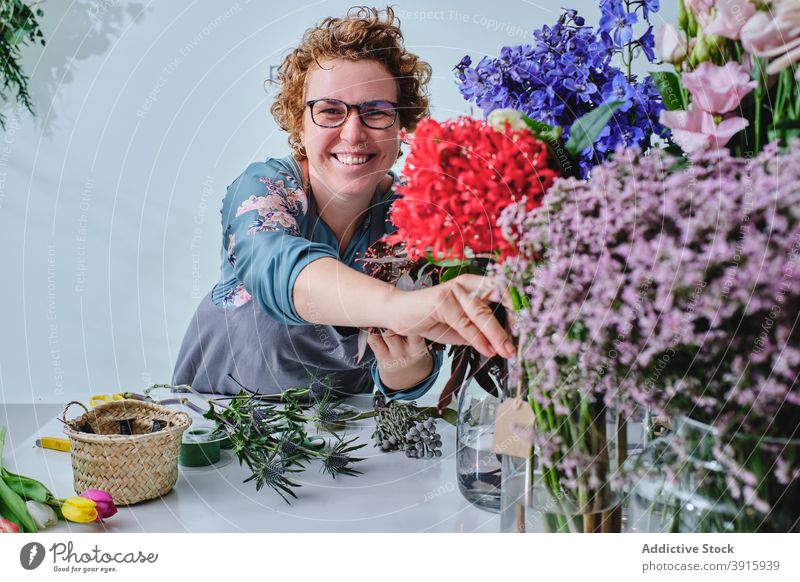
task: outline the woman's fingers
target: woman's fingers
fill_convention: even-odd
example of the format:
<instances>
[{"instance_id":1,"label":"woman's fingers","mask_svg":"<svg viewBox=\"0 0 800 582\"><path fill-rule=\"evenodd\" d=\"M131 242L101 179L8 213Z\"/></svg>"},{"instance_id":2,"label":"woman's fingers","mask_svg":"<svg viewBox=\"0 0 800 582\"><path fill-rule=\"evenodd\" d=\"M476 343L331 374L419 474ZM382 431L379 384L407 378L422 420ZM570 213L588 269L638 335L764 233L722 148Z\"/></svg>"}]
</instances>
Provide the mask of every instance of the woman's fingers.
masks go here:
<instances>
[{"instance_id":1,"label":"woman's fingers","mask_svg":"<svg viewBox=\"0 0 800 582\"><path fill-rule=\"evenodd\" d=\"M456 285L450 291L449 296L441 305L439 311L441 319L446 323L484 356L491 357L496 354L490 340L485 336L473 320L474 314L468 312L463 304L468 301L468 294Z\"/></svg>"},{"instance_id":2,"label":"woman's fingers","mask_svg":"<svg viewBox=\"0 0 800 582\"><path fill-rule=\"evenodd\" d=\"M367 342L377 359L387 359L390 354L389 349L380 333L372 332L368 335Z\"/></svg>"},{"instance_id":3,"label":"woman's fingers","mask_svg":"<svg viewBox=\"0 0 800 582\"><path fill-rule=\"evenodd\" d=\"M381 329L381 336L391 353L401 355L405 352L405 342L403 337L388 329Z\"/></svg>"},{"instance_id":4,"label":"woman's fingers","mask_svg":"<svg viewBox=\"0 0 800 582\"><path fill-rule=\"evenodd\" d=\"M453 290L455 296L458 300L464 315L459 317L461 321L469 320L469 325L465 326L465 330L458 329L459 333L470 339L472 344L483 354L489 356L497 353L505 357L512 357L515 353L514 346L510 341L506 332L493 314L486 301L479 298L481 293L485 293L487 288L487 277L465 276L463 281L456 279ZM488 283L491 286L491 279Z\"/></svg>"}]
</instances>

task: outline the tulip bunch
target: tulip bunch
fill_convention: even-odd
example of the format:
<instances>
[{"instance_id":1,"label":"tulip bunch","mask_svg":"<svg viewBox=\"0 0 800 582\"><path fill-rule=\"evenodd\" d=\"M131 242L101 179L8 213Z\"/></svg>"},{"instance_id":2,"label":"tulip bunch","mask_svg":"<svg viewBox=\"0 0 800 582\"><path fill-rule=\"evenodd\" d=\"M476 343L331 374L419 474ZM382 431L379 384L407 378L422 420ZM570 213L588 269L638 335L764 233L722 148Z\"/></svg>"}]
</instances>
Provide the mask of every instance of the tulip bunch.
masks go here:
<instances>
[{"instance_id":1,"label":"tulip bunch","mask_svg":"<svg viewBox=\"0 0 800 582\"><path fill-rule=\"evenodd\" d=\"M2 465L2 453L6 430L4 426L0 431L0 533L34 533L55 524L59 518L78 523L99 522L118 513L111 494L102 490L90 489L77 496L61 499L57 498L41 483L34 479L7 471Z\"/></svg>"},{"instance_id":2,"label":"tulip bunch","mask_svg":"<svg viewBox=\"0 0 800 582\"><path fill-rule=\"evenodd\" d=\"M784 146L790 138L800 135L800 89L797 82L797 62L800 58L800 5L794 0L679 0L679 20L676 26L668 23L658 31L655 38L656 51L661 61L675 65L675 74L660 73L660 89L668 109L661 113L660 122L672 130L672 140L686 153L728 146L736 155L757 154L766 143L779 138Z\"/></svg>"}]
</instances>

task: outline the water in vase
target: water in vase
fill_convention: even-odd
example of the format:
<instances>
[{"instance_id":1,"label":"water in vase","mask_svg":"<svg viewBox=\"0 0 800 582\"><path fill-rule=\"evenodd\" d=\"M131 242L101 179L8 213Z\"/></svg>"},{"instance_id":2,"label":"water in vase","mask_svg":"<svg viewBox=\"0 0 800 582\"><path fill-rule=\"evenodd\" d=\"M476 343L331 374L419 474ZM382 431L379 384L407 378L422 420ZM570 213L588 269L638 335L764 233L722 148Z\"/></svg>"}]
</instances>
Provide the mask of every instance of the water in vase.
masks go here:
<instances>
[{"instance_id":1,"label":"water in vase","mask_svg":"<svg viewBox=\"0 0 800 582\"><path fill-rule=\"evenodd\" d=\"M492 426L480 425L475 427L465 426L459 427L457 447L457 471L459 488L466 499L480 508L493 512L500 512L501 486L501 463L497 455L492 451Z\"/></svg>"}]
</instances>

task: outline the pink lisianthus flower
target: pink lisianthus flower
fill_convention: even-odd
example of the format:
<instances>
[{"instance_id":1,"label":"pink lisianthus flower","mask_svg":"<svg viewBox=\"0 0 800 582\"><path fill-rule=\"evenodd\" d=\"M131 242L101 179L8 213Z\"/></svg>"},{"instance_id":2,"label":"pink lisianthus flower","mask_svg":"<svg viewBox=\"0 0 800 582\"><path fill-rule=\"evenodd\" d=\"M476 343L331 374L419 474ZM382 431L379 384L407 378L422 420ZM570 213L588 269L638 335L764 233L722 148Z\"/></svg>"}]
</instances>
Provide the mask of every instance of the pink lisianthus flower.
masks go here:
<instances>
[{"instance_id":1,"label":"pink lisianthus flower","mask_svg":"<svg viewBox=\"0 0 800 582\"><path fill-rule=\"evenodd\" d=\"M703 27L704 33L708 35L715 35L734 40L738 40L742 29L745 24L756 12L756 8L750 0L717 0L715 5L716 11L714 18L709 25Z\"/></svg>"},{"instance_id":2,"label":"pink lisianthus flower","mask_svg":"<svg viewBox=\"0 0 800 582\"><path fill-rule=\"evenodd\" d=\"M674 26L670 24L666 24L658 29L655 36L655 46L656 52L661 60L666 63L677 64L681 63L685 58L687 54L687 48L685 36Z\"/></svg>"},{"instance_id":3,"label":"pink lisianthus flower","mask_svg":"<svg viewBox=\"0 0 800 582\"><path fill-rule=\"evenodd\" d=\"M795 0L773 0L772 6L773 12L773 24L775 37L773 46L760 51L759 56L774 58L769 64L766 70L769 75L776 74L800 60L800 4ZM800 80L800 68L795 75Z\"/></svg>"},{"instance_id":4,"label":"pink lisianthus flower","mask_svg":"<svg viewBox=\"0 0 800 582\"><path fill-rule=\"evenodd\" d=\"M681 81L684 86L692 95L694 102L704 111L713 114L723 114L731 111L738 107L743 97L753 90L757 83L740 63L731 61L722 67L709 62L701 63L694 71L682 74Z\"/></svg>"},{"instance_id":5,"label":"pink lisianthus flower","mask_svg":"<svg viewBox=\"0 0 800 582\"><path fill-rule=\"evenodd\" d=\"M717 124L711 114L692 104L687 111L674 111L662 110L658 122L672 130L672 139L688 154L710 148L718 149L724 147L736 133L747 127L749 123L746 119L739 117L732 117Z\"/></svg>"},{"instance_id":6,"label":"pink lisianthus flower","mask_svg":"<svg viewBox=\"0 0 800 582\"><path fill-rule=\"evenodd\" d=\"M684 0L685 6L692 14L697 21L701 28L703 28L709 24L711 20L711 10L714 5L714 0Z\"/></svg>"},{"instance_id":7,"label":"pink lisianthus flower","mask_svg":"<svg viewBox=\"0 0 800 582\"><path fill-rule=\"evenodd\" d=\"M784 46L790 37L792 27L791 23L776 19L768 12L759 11L742 27L740 40L744 49L751 54L758 56L764 56L766 52Z\"/></svg>"},{"instance_id":8,"label":"pink lisianthus flower","mask_svg":"<svg viewBox=\"0 0 800 582\"><path fill-rule=\"evenodd\" d=\"M117 513L117 508L114 503L112 496L107 491L96 489L89 489L80 494L80 496L95 502L97 513L97 518L95 521L101 521L106 518L110 517Z\"/></svg>"}]
</instances>

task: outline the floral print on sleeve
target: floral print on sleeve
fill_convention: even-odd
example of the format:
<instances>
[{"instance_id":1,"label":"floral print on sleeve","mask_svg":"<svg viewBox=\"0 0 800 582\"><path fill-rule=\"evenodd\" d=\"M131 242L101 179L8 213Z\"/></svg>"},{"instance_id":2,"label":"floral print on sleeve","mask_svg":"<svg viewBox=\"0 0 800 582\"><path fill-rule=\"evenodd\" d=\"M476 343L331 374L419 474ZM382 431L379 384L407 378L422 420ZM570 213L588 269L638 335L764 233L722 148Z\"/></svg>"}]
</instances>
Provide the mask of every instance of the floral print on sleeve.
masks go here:
<instances>
[{"instance_id":1,"label":"floral print on sleeve","mask_svg":"<svg viewBox=\"0 0 800 582\"><path fill-rule=\"evenodd\" d=\"M227 291L222 297L220 301L221 306L227 308L234 307L238 307L245 304L250 301L251 297L250 293L245 288L243 283L239 283L239 284Z\"/></svg>"},{"instance_id":2,"label":"floral print on sleeve","mask_svg":"<svg viewBox=\"0 0 800 582\"><path fill-rule=\"evenodd\" d=\"M236 262L235 249L235 232L228 235L227 255L230 266L235 267Z\"/></svg>"},{"instance_id":3,"label":"floral print on sleeve","mask_svg":"<svg viewBox=\"0 0 800 582\"><path fill-rule=\"evenodd\" d=\"M240 205L236 212L237 217L247 212L257 210L257 216L253 222L248 228L248 233L255 234L259 232L284 230L288 235L301 236L298 221L298 217L306 212L307 206L307 198L305 192L300 188L294 189L286 187L284 181L263 177L258 180L266 186L265 194L251 196ZM228 249L230 254L232 244Z\"/></svg>"}]
</instances>

